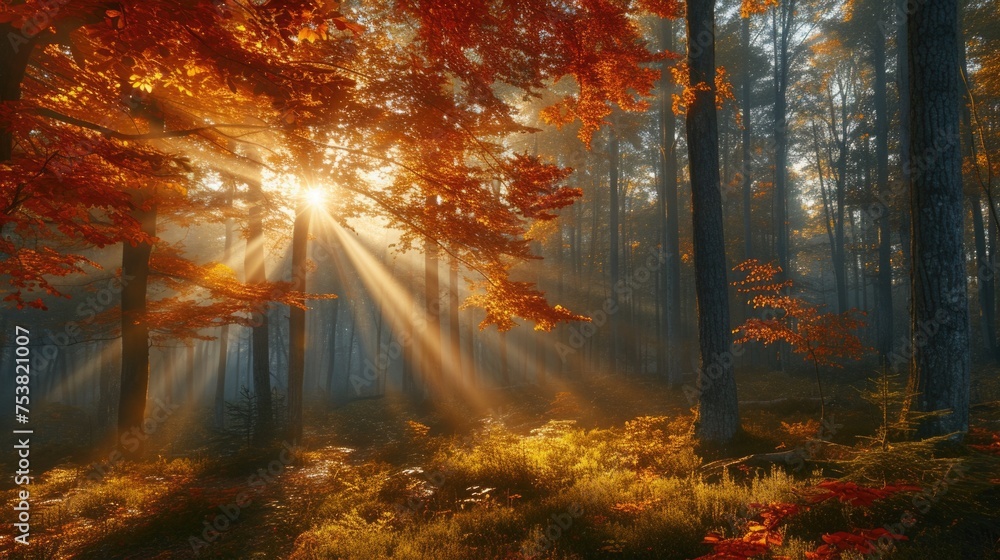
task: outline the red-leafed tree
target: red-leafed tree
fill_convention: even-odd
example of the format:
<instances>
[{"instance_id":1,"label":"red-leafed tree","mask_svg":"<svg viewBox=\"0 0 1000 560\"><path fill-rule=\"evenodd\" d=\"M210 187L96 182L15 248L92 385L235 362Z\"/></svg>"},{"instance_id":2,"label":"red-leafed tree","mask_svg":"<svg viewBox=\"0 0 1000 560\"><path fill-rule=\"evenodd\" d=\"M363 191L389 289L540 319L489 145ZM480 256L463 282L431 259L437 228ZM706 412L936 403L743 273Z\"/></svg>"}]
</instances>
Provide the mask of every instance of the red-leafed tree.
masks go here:
<instances>
[{"instance_id":1,"label":"red-leafed tree","mask_svg":"<svg viewBox=\"0 0 1000 560\"><path fill-rule=\"evenodd\" d=\"M855 333L864 325L862 312L852 309L840 314L822 311L824 306L811 303L787 293L792 285L792 280L779 280L781 269L769 263L764 265L754 258L738 264L733 270L746 274L743 279L734 282L738 292L750 296L748 302L753 308L765 311L764 317L750 317L736 330L739 334L738 343L757 341L766 345L778 342L789 343L793 352L803 354L813 363L821 404L821 418L825 416L825 404L819 367L841 367L840 359L860 359L867 350Z\"/></svg>"},{"instance_id":2,"label":"red-leafed tree","mask_svg":"<svg viewBox=\"0 0 1000 560\"><path fill-rule=\"evenodd\" d=\"M148 338L154 315L170 302L146 304L150 262L157 255L157 218L185 212L218 218L223 197L198 197L192 168L213 168L247 185L239 193L250 206L250 244L261 244L264 233L257 225L283 208L271 193L258 191L261 171L290 172L310 153L334 154L313 175L339 183L343 218L378 215L403 232L402 249L428 239L480 277L481 296L472 301L487 307L486 324L510 329L517 315L544 329L579 316L549 303L533 285L511 279L508 271L516 263L532 257L525 234L532 221L553 219L552 211L571 203L578 192L562 185L566 171L504 150L504 137L529 130L516 122L509 91L531 94L564 77L574 78L579 88L548 114L561 121L580 120L586 141L615 106L641 110L658 74L647 65L654 61L630 16L640 5L567 0L504 2L482 0L474 6L435 1L367 2L344 14L333 3L303 0L254 3L165 1L147 2L27 2L5 6L0 16L0 73L0 182L3 186L1 227L18 235L3 238L1 271L14 289L10 300L29 303L37 290L55 291L46 278L85 271L86 258L48 249L53 240L68 237L99 248L123 242L123 269L133 277L122 298L123 364L119 429L141 424L148 378ZM202 312L232 312L231 293L209 290L212 302L180 325L194 326ZM248 261L250 290L267 288L259 254ZM390 181L373 186L366 173L390 168ZM676 3L646 3L642 7L675 14ZM266 393L267 371L261 370L258 390ZM434 212L424 211L429 196L439 201ZM254 360L266 369L266 353Z\"/></svg>"}]
</instances>

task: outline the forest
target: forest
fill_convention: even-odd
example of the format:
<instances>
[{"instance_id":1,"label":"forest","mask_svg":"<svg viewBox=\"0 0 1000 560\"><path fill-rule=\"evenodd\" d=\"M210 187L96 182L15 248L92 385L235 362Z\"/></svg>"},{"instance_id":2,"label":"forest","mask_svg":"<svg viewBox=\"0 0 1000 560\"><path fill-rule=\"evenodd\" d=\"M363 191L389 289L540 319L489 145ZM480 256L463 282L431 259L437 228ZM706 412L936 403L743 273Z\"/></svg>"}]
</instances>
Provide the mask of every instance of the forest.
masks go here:
<instances>
[{"instance_id":1,"label":"forest","mask_svg":"<svg viewBox=\"0 0 1000 560\"><path fill-rule=\"evenodd\" d=\"M1000 559L1000 193L1000 1L968 0L3 0L0 4L0 396L7 445L0 455L0 557L9 559L710 560Z\"/></svg>"}]
</instances>

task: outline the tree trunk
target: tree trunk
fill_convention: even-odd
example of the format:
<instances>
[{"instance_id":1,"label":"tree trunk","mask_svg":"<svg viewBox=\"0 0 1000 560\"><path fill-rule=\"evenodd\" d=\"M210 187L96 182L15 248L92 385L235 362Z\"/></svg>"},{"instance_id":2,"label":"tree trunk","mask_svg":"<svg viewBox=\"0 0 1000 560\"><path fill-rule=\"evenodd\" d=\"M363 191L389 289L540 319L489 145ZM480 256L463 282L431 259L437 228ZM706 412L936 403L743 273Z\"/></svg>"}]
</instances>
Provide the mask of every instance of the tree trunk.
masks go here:
<instances>
[{"instance_id":1,"label":"tree trunk","mask_svg":"<svg viewBox=\"0 0 1000 560\"><path fill-rule=\"evenodd\" d=\"M718 154L718 128L715 100L714 0L693 0L687 4L688 43L699 41L697 48L689 44L688 57L690 86L697 91L687 110L687 132L692 192L694 256L698 307L701 368L699 375L700 406L697 434L701 440L711 442L728 442L739 430L738 403L730 347L728 292Z\"/></svg>"},{"instance_id":2,"label":"tree trunk","mask_svg":"<svg viewBox=\"0 0 1000 560\"><path fill-rule=\"evenodd\" d=\"M742 163L741 168L743 212L744 260L753 259L752 230L752 178L751 173L752 159L750 141L751 143L751 109L752 89L749 66L744 71L741 85L742 135ZM741 21L741 52L750 53L750 17L743 17Z\"/></svg>"},{"instance_id":3,"label":"tree trunk","mask_svg":"<svg viewBox=\"0 0 1000 560\"><path fill-rule=\"evenodd\" d=\"M775 251L780 266L785 275L791 275L787 209L787 146L788 142L787 127L787 91L789 68L789 47L792 20L795 14L795 0L781 2L775 12L773 36L775 55L774 66L775 88L775 96L773 112L775 151L774 201Z\"/></svg>"},{"instance_id":4,"label":"tree trunk","mask_svg":"<svg viewBox=\"0 0 1000 560\"><path fill-rule=\"evenodd\" d=\"M913 236L912 311L914 355L910 381L917 411L950 411L943 415L924 419L918 431L919 436L942 435L967 431L969 419L970 343L963 242L963 202L959 124L960 90L957 0L938 0L934 2L913 4L908 20L908 50L910 62L911 161L922 158L921 170L913 174L911 195ZM923 157L927 153L937 154L934 158Z\"/></svg>"},{"instance_id":5,"label":"tree trunk","mask_svg":"<svg viewBox=\"0 0 1000 560\"><path fill-rule=\"evenodd\" d=\"M18 101L21 97L21 86L30 56L35 44L35 38L28 39L25 44L17 40L7 40L12 37L21 38L22 34L20 30L8 23L0 24L0 37L4 38L0 43L0 102ZM7 162L12 158L13 144L13 137L10 131L5 127L0 126L0 162Z\"/></svg>"},{"instance_id":6,"label":"tree trunk","mask_svg":"<svg viewBox=\"0 0 1000 560\"><path fill-rule=\"evenodd\" d=\"M976 280L980 312L980 329L984 353L989 359L996 360L998 356L996 349L995 316L995 302L993 278L993 270L990 266L990 256L987 251L986 230L983 218L980 185L970 185L968 196L972 214L977 269ZM973 100L970 92L969 97L963 96L960 116L964 155L970 166L977 166L977 152L971 118L971 107ZM968 76L968 67L964 35L960 30L959 48L960 52L960 70L963 74L963 83L961 87L971 92L972 85Z\"/></svg>"},{"instance_id":7,"label":"tree trunk","mask_svg":"<svg viewBox=\"0 0 1000 560\"><path fill-rule=\"evenodd\" d=\"M458 387L463 379L462 370L460 325L459 318L460 293L459 282L459 263L456 257L452 256L449 266L449 300L448 304L449 314L449 352L451 364L449 370L451 374L448 379L449 384Z\"/></svg>"},{"instance_id":8,"label":"tree trunk","mask_svg":"<svg viewBox=\"0 0 1000 560\"><path fill-rule=\"evenodd\" d=\"M117 349L119 342L114 340L104 342L99 349L99 363L100 387L98 399L98 415L102 436L106 435L111 428L113 420L117 415L117 404L119 396L118 385L115 373L115 363L119 357Z\"/></svg>"},{"instance_id":9,"label":"tree trunk","mask_svg":"<svg viewBox=\"0 0 1000 560\"><path fill-rule=\"evenodd\" d=\"M145 318L147 286L149 275L149 260L152 248L152 243L143 242L133 245L127 241L123 244L122 265L121 320L122 346L120 396L118 422L119 436L143 424L149 378L149 333ZM137 190L132 194L134 209L131 216L138 222L141 231L152 238L156 235L157 205L145 194Z\"/></svg>"},{"instance_id":10,"label":"tree trunk","mask_svg":"<svg viewBox=\"0 0 1000 560\"><path fill-rule=\"evenodd\" d=\"M838 313L846 313L848 306L846 272L845 228L846 184L847 176L847 151L846 98L844 101L843 112L841 122L841 132L838 143L839 148L836 187L836 195L837 206L835 215L836 219L834 226L835 246L832 263L835 275L837 291Z\"/></svg>"},{"instance_id":11,"label":"tree trunk","mask_svg":"<svg viewBox=\"0 0 1000 560\"><path fill-rule=\"evenodd\" d=\"M134 244L123 241L122 266L122 288L120 309L122 345L120 395L118 422L119 435L143 425L149 381L149 331L145 316L148 279L150 272L149 263L153 242L141 242ZM156 187L152 192L141 190L133 191L131 217L136 221L140 231L151 239L155 239L157 223ZM147 116L151 130L165 130L165 125L162 116Z\"/></svg>"},{"instance_id":12,"label":"tree trunk","mask_svg":"<svg viewBox=\"0 0 1000 560\"><path fill-rule=\"evenodd\" d=\"M256 406L256 429L255 436L259 442L268 438L273 428L270 374L269 308L266 302L261 302L260 307L255 314L252 330L252 377ZM247 246L245 256L246 280L252 284L262 284L266 282L263 218L263 195L259 176L249 180L248 199L249 209Z\"/></svg>"},{"instance_id":13,"label":"tree trunk","mask_svg":"<svg viewBox=\"0 0 1000 560\"><path fill-rule=\"evenodd\" d=\"M436 399L442 395L443 386L442 373L442 331L438 247L434 240L427 238L424 245L425 269L425 291L424 298L427 321L427 343L424 347L424 355L421 360L424 369L423 376L427 389L428 396ZM435 213L439 207L436 195L431 195L426 198L426 205L429 212Z\"/></svg>"},{"instance_id":14,"label":"tree trunk","mask_svg":"<svg viewBox=\"0 0 1000 560\"><path fill-rule=\"evenodd\" d=\"M665 218L661 240L664 263L662 292L664 300L664 308L662 328L665 332L666 342L664 368L668 385L672 387L680 382L681 371L680 310L680 279L679 226L676 133L676 119L672 107L672 83L665 63L660 85L661 89L660 109L661 117L660 127L661 163L660 182L661 218ZM672 51L675 47L673 22L669 20L660 20L664 49Z\"/></svg>"},{"instance_id":15,"label":"tree trunk","mask_svg":"<svg viewBox=\"0 0 1000 560\"><path fill-rule=\"evenodd\" d=\"M898 26L897 45L897 61L900 122L899 142L901 192L904 201L908 201L911 180L910 141L910 81L908 43L908 25L907 18L899 18L902 20ZM900 214L900 235L903 257L903 274L909 277L912 259L911 251L912 247L910 212L905 208ZM905 14L909 0L899 0L898 13Z\"/></svg>"},{"instance_id":16,"label":"tree trunk","mask_svg":"<svg viewBox=\"0 0 1000 560\"><path fill-rule=\"evenodd\" d=\"M219 357L216 372L216 384L213 411L213 420L215 428L222 430L225 426L225 391L228 366L229 340L229 325L225 324L220 328L219 341ZM232 231L233 227L232 220L226 219L226 234L223 255L223 263L228 266L232 257ZM232 205L232 191L231 190L228 201L230 208Z\"/></svg>"},{"instance_id":17,"label":"tree trunk","mask_svg":"<svg viewBox=\"0 0 1000 560\"><path fill-rule=\"evenodd\" d=\"M505 331L498 332L499 344L499 349L500 375L502 386L507 387L511 385L510 380L507 342L507 332Z\"/></svg>"},{"instance_id":18,"label":"tree trunk","mask_svg":"<svg viewBox=\"0 0 1000 560\"><path fill-rule=\"evenodd\" d=\"M614 123L609 130L608 156L609 160L609 253L610 297L615 298L616 288L620 278L619 261L619 178L620 148L617 130ZM611 372L616 373L618 366L620 341L619 312L609 316L610 330L610 364Z\"/></svg>"},{"instance_id":19,"label":"tree trunk","mask_svg":"<svg viewBox=\"0 0 1000 560\"><path fill-rule=\"evenodd\" d=\"M973 224L977 270L977 285L980 310L980 326L983 352L991 359L996 359L995 316L995 300L993 290L992 276L986 242L985 227L982 211L982 203L979 191L975 189L974 193L968 197L970 202Z\"/></svg>"},{"instance_id":20,"label":"tree trunk","mask_svg":"<svg viewBox=\"0 0 1000 560\"><path fill-rule=\"evenodd\" d=\"M294 442L302 441L303 423L303 388L305 367L306 337L306 310L292 305L289 311L289 346L287 398L288 406L288 437ZM308 234L311 210L303 202L299 205L294 223L291 252L292 282L292 289L301 292L305 292L307 271L306 266Z\"/></svg>"},{"instance_id":21,"label":"tree trunk","mask_svg":"<svg viewBox=\"0 0 1000 560\"><path fill-rule=\"evenodd\" d=\"M876 26L872 61L875 76L874 85L874 97L876 148L876 189L878 193L878 264L877 291L878 321L878 345L880 354L883 360L892 352L894 338L892 292L891 229L888 201L889 195L888 162L888 152L889 120L887 102L885 38L880 27Z\"/></svg>"}]
</instances>

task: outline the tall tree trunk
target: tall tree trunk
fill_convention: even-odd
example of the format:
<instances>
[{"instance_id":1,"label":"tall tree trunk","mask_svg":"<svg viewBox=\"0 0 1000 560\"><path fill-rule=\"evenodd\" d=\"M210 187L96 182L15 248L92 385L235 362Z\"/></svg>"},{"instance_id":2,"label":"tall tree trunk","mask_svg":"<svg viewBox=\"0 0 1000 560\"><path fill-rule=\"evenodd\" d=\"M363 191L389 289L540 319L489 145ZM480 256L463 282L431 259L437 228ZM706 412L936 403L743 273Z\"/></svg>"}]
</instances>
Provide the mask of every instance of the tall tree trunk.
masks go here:
<instances>
[{"instance_id":1,"label":"tall tree trunk","mask_svg":"<svg viewBox=\"0 0 1000 560\"><path fill-rule=\"evenodd\" d=\"M32 50L35 44L35 38L28 39L26 43L19 40L23 35L19 29L8 23L2 23L0 27L0 37L4 38L0 43L0 101L5 102L21 100L21 86ZM13 135L6 127L0 126L0 162L7 162L11 159L13 150Z\"/></svg>"},{"instance_id":2,"label":"tall tree trunk","mask_svg":"<svg viewBox=\"0 0 1000 560\"><path fill-rule=\"evenodd\" d=\"M451 374L448 379L449 384L458 387L463 381L462 370L460 322L459 316L460 294L459 281L459 263L456 256L452 255L449 265L449 300L448 304L449 314L449 352L451 365L449 370Z\"/></svg>"},{"instance_id":3,"label":"tall tree trunk","mask_svg":"<svg viewBox=\"0 0 1000 560\"><path fill-rule=\"evenodd\" d=\"M972 212L977 271L976 280L980 312L980 326L982 347L986 356L993 360L999 359L996 349L995 312L996 306L994 293L993 270L990 266L990 256L987 251L986 230L982 213L982 200L980 194L981 185L970 185L968 196ZM962 74L962 90L968 94L963 96L960 118L964 156L969 165L976 166L978 157L971 117L971 108L973 101L971 94L972 86L968 73L968 65L964 35L961 28L962 23L960 15L959 22L960 27L959 36L960 70ZM987 213L988 220L990 216L988 208Z\"/></svg>"},{"instance_id":4,"label":"tall tree trunk","mask_svg":"<svg viewBox=\"0 0 1000 560\"><path fill-rule=\"evenodd\" d=\"M500 375L502 386L507 387L511 385L509 370L507 331L498 331L499 346L499 355Z\"/></svg>"},{"instance_id":5,"label":"tall tree trunk","mask_svg":"<svg viewBox=\"0 0 1000 560\"><path fill-rule=\"evenodd\" d=\"M185 371L185 403L190 406L194 404L195 392L195 376L197 343L193 340L185 346L185 354L186 358Z\"/></svg>"},{"instance_id":6,"label":"tall tree trunk","mask_svg":"<svg viewBox=\"0 0 1000 560\"><path fill-rule=\"evenodd\" d=\"M225 428L225 391L228 366L229 342L229 325L225 324L220 328L219 343L219 357L216 370L216 384L213 409L213 420L215 428L220 429ZM233 225L231 219L227 219L223 256L223 262L228 266L232 257L232 233ZM232 206L233 193L231 189L228 199L228 206Z\"/></svg>"},{"instance_id":7,"label":"tall tree trunk","mask_svg":"<svg viewBox=\"0 0 1000 560\"><path fill-rule=\"evenodd\" d=\"M329 316L330 324L328 334L328 368L327 373L326 386L330 403L339 404L347 400L347 394L341 395L336 386L337 344L337 330L339 326L339 319L340 301L339 297L330 302L330 307ZM333 273L336 274L336 268Z\"/></svg>"},{"instance_id":8,"label":"tall tree trunk","mask_svg":"<svg viewBox=\"0 0 1000 560\"><path fill-rule=\"evenodd\" d=\"M620 278L619 261L619 249L620 245L619 234L619 177L620 147L616 122L609 129L608 157L609 161L609 251L610 297L615 298L616 288ZM609 316L610 330L610 364L611 372L616 373L618 366L620 341L619 312Z\"/></svg>"},{"instance_id":9,"label":"tall tree trunk","mask_svg":"<svg viewBox=\"0 0 1000 560\"><path fill-rule=\"evenodd\" d=\"M993 285L986 240L985 227L982 210L982 202L977 189L968 197L972 214L977 270L977 284L980 313L980 326L983 352L991 359L996 359L995 318L995 300L993 290Z\"/></svg>"},{"instance_id":10,"label":"tall tree trunk","mask_svg":"<svg viewBox=\"0 0 1000 560\"><path fill-rule=\"evenodd\" d=\"M957 0L938 0L913 4L908 20L908 50L910 62L911 162L926 153L935 153L935 158L923 158L920 172L913 174L911 195L913 236L912 313L914 353L910 384L916 395L915 409L919 411L950 411L943 415L927 418L921 424L917 435L926 436L966 432L969 424L970 343L963 241L963 199L959 126L960 90Z\"/></svg>"},{"instance_id":11,"label":"tall tree trunk","mask_svg":"<svg viewBox=\"0 0 1000 560\"><path fill-rule=\"evenodd\" d=\"M889 197L888 152L889 121L887 99L886 55L885 50L886 38L882 35L881 27L876 25L872 61L875 76L874 85L875 132L876 138L876 187L878 194L878 265L877 290L878 322L878 345L880 354L883 360L892 352L894 338L892 292L891 231L889 208L886 203Z\"/></svg>"},{"instance_id":12,"label":"tall tree trunk","mask_svg":"<svg viewBox=\"0 0 1000 560\"><path fill-rule=\"evenodd\" d=\"M752 164L751 145L751 119L752 87L750 77L749 64L744 71L741 83L742 137L742 162L741 167L743 214L744 260L753 259L752 228L752 179L751 170ZM750 53L750 17L742 17L741 22L741 52Z\"/></svg>"},{"instance_id":13,"label":"tall tree trunk","mask_svg":"<svg viewBox=\"0 0 1000 560\"><path fill-rule=\"evenodd\" d=\"M116 361L119 357L117 349L119 344L118 340L110 340L99 346L99 361L100 389L98 399L98 415L102 436L107 435L108 431L114 427L112 423L117 415L117 404L119 396L118 383L115 369Z\"/></svg>"},{"instance_id":14,"label":"tall tree trunk","mask_svg":"<svg viewBox=\"0 0 1000 560\"><path fill-rule=\"evenodd\" d=\"M835 250L833 256L833 266L836 280L838 308L839 313L845 313L848 307L846 273L845 228L846 188L847 172L847 149L846 100L845 98L841 123L841 132L838 143L839 152L838 157L838 167L836 183L836 195L837 206L835 215L836 219L834 226L835 244Z\"/></svg>"},{"instance_id":15,"label":"tall tree trunk","mask_svg":"<svg viewBox=\"0 0 1000 560\"><path fill-rule=\"evenodd\" d=\"M150 272L149 262L152 249L152 242L141 242L134 244L124 241L122 257L122 288L120 309L122 342L120 396L118 419L119 436L143 424L149 381L149 330L145 317L147 306L146 302L148 281ZM156 191L155 186L152 193L141 190L133 191L131 216L137 223L141 232L151 239L155 239L157 223ZM161 116L148 116L150 129L163 131L165 127Z\"/></svg>"},{"instance_id":16,"label":"tall tree trunk","mask_svg":"<svg viewBox=\"0 0 1000 560\"><path fill-rule=\"evenodd\" d=\"M427 320L427 343L421 363L424 367L423 377L427 386L427 395L435 399L441 397L443 388L442 377L442 331L438 247L432 239L426 239L424 247L425 267L425 309ZM438 208L438 203L436 195L429 195L426 200L427 211L434 213Z\"/></svg>"},{"instance_id":17,"label":"tall tree trunk","mask_svg":"<svg viewBox=\"0 0 1000 560\"><path fill-rule=\"evenodd\" d=\"M477 379L477 363L475 353L475 334L474 321L472 315L472 310L468 310L465 314L467 321L465 355L466 353L466 368L465 377L467 384L470 388L475 387Z\"/></svg>"},{"instance_id":18,"label":"tall tree trunk","mask_svg":"<svg viewBox=\"0 0 1000 560\"><path fill-rule=\"evenodd\" d=\"M662 328L666 337L665 359L663 365L668 385L672 387L680 382L681 370L681 332L680 307L681 301L679 239L679 223L676 136L676 119L672 107L672 83L665 61L660 85L661 91L660 106L661 120L660 124L661 170L660 215L664 220L661 240L664 263L662 292L664 301L664 308ZM661 19L661 31L664 49L672 51L676 48L673 21Z\"/></svg>"},{"instance_id":19,"label":"tall tree trunk","mask_svg":"<svg viewBox=\"0 0 1000 560\"><path fill-rule=\"evenodd\" d=\"M774 89L775 96L773 112L775 150L774 203L775 251L780 266L786 275L791 275L787 207L787 159L788 145L787 122L787 88L789 76L789 44L791 40L792 22L795 15L795 0L787 0L779 4L774 13L773 30L774 54Z\"/></svg>"},{"instance_id":20,"label":"tall tree trunk","mask_svg":"<svg viewBox=\"0 0 1000 560\"><path fill-rule=\"evenodd\" d=\"M701 368L699 375L700 402L697 435L702 441L723 442L730 441L739 429L738 401L730 348L731 334L729 326L728 292L718 154L718 130L715 93L714 0L693 0L688 3L687 12L689 83L696 93L687 110L687 132L692 192L694 256L698 307Z\"/></svg>"},{"instance_id":21,"label":"tall tree trunk","mask_svg":"<svg viewBox=\"0 0 1000 560\"><path fill-rule=\"evenodd\" d=\"M255 436L259 442L269 437L273 428L273 419L271 393L269 322L269 306L262 302L260 308L256 312L252 329L252 377L256 406L256 429ZM249 210L247 247L245 253L246 282L253 284L262 284L266 282L264 237L263 224L263 194L259 176L249 180L248 197Z\"/></svg>"},{"instance_id":22,"label":"tall tree trunk","mask_svg":"<svg viewBox=\"0 0 1000 560\"><path fill-rule=\"evenodd\" d=\"M902 18L898 27L897 44L897 73L900 119L900 146L899 150L900 164L901 195L904 201L908 201L911 181L910 142L910 121L911 117L910 104L910 79L908 45L908 23L907 18ZM911 221L909 209L905 208L905 204L900 204L900 235L903 257L903 274L909 277L912 259ZM905 14L909 0L899 0L898 13Z\"/></svg>"},{"instance_id":23,"label":"tall tree trunk","mask_svg":"<svg viewBox=\"0 0 1000 560\"><path fill-rule=\"evenodd\" d=\"M123 434L136 427L141 427L143 422L149 379L149 330L145 318L147 289L149 274L149 260L153 243L141 242L134 245L125 241L122 256L121 328L122 338L121 373L118 427L119 434ZM134 209L131 215L138 223L142 232L152 238L156 235L157 208L150 198L139 190L132 194Z\"/></svg>"},{"instance_id":24,"label":"tall tree trunk","mask_svg":"<svg viewBox=\"0 0 1000 560\"><path fill-rule=\"evenodd\" d=\"M289 311L289 346L287 399L288 403L288 437L294 442L302 441L303 423L303 388L305 367L306 339L306 310L292 305ZM306 289L306 266L308 235L311 211L304 202L300 202L293 227L293 234L291 251L292 285L293 290L304 293Z\"/></svg>"}]
</instances>

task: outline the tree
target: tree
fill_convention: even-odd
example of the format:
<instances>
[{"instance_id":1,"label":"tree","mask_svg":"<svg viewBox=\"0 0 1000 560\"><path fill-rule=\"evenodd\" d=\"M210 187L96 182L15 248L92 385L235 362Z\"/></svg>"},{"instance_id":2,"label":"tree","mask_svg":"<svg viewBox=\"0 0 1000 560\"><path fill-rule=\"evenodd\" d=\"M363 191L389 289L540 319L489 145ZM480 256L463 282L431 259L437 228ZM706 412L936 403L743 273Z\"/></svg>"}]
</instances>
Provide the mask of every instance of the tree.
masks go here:
<instances>
[{"instance_id":1,"label":"tree","mask_svg":"<svg viewBox=\"0 0 1000 560\"><path fill-rule=\"evenodd\" d=\"M270 393L268 303L301 303L302 295L265 277L263 255L268 226L287 216L290 205L251 175L291 173L304 154L333 151L339 158L324 173L337 179L348 217L373 216L402 231L401 251L427 238L462 263L480 294L470 302L486 308L485 325L509 330L518 316L545 330L562 321L582 319L561 306L552 306L532 283L511 279L510 268L533 255L523 234L533 221L551 220L580 193L564 185L567 170L531 157L510 154L494 139L525 131L498 83L530 95L563 76L575 77L578 89L556 102L547 114L554 123L580 122L580 138L587 142L616 105L627 111L643 110L656 79L655 56L646 49L632 17L635 5L520 1L504 10L472 9L445 1L365 3L353 19L380 23L367 30L326 2L299 0L259 3L158 2L75 2L50 15L44 2L17 3L3 12L3 30L16 35L0 59L3 100L25 100L3 106L0 179L5 185L1 226L17 231L21 238L1 240L2 267L14 290L9 299L23 305L45 306L28 293L52 288L48 278L80 272L90 265L81 255L59 253L46 244L59 235L99 248L125 241L123 268L139 270L147 260L152 275L176 288L180 280L208 293L151 301L140 281L130 290L123 310L130 348L124 369L120 426L141 424L149 369L140 356L150 336L192 337L205 328L235 321L249 326L253 310L261 320L254 327L254 383L263 427ZM193 263L159 243L136 209L214 218L221 198L191 179L194 169L212 168L246 183L248 245L246 285L215 263ZM163 124L122 114L133 96L156 109ZM371 185L365 174L387 167L393 170L389 184ZM20 29L40 12L51 25L24 36ZM130 194L138 184L158 198L138 204ZM428 195L455 211L424 212ZM459 77L460 96L443 93ZM148 244L149 255L130 251ZM30 65L33 80L23 80Z\"/></svg>"},{"instance_id":2,"label":"tree","mask_svg":"<svg viewBox=\"0 0 1000 560\"><path fill-rule=\"evenodd\" d=\"M696 290L699 312L699 342L701 357L698 435L704 441L727 442L739 431L738 401L732 363L727 284L718 152L718 127L716 109L716 78L714 32L715 9L714 0L694 0L687 5L688 57L689 80L685 97L688 101L686 123L692 196L694 251Z\"/></svg>"},{"instance_id":3,"label":"tree","mask_svg":"<svg viewBox=\"0 0 1000 560\"><path fill-rule=\"evenodd\" d=\"M740 337L737 342L759 341L766 345L782 341L790 345L793 352L803 354L813 363L821 407L821 422L825 417L825 404L820 367L841 367L837 358L860 359L866 350L855 333L864 325L859 312L855 309L837 313L822 313L822 307L786 293L792 286L792 280L776 281L781 271L770 264L762 264L752 258L741 263L733 270L744 273L744 278L734 283L738 292L750 296L749 304L755 309L766 308L773 312L774 316L761 318L750 317L739 327Z\"/></svg>"},{"instance_id":4,"label":"tree","mask_svg":"<svg viewBox=\"0 0 1000 560\"><path fill-rule=\"evenodd\" d=\"M946 413L927 417L921 424L917 434L925 436L966 432L969 420L970 347L963 241L963 199L959 115L961 101L958 14L958 0L940 0L915 5L908 18L908 42L911 120L910 159L921 162L921 167L912 174L911 199L913 244L912 303L913 360L910 375L910 387L917 394L913 408L917 411Z\"/></svg>"},{"instance_id":5,"label":"tree","mask_svg":"<svg viewBox=\"0 0 1000 560\"><path fill-rule=\"evenodd\" d=\"M660 84L660 139L659 146L660 168L659 172L660 190L658 198L660 204L659 211L662 222L661 244L666 261L664 265L662 295L663 305L661 327L666 339L661 347L663 356L658 365L664 373L669 385L677 384L680 380L681 332L681 304L678 195L677 166L676 120L673 108L673 86L665 59ZM675 34L673 22L668 18L661 18L660 23L660 35L664 50L671 51L675 48Z\"/></svg>"}]
</instances>

